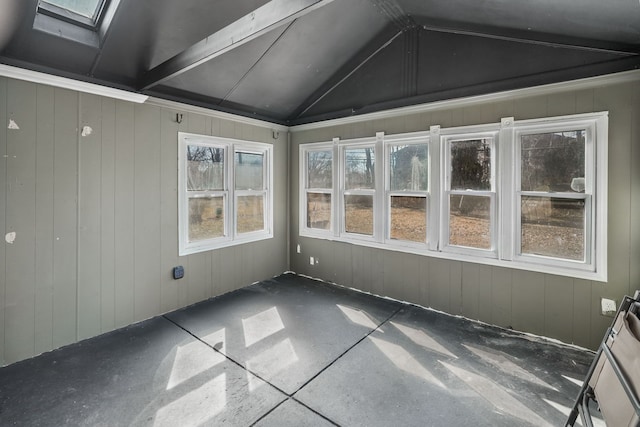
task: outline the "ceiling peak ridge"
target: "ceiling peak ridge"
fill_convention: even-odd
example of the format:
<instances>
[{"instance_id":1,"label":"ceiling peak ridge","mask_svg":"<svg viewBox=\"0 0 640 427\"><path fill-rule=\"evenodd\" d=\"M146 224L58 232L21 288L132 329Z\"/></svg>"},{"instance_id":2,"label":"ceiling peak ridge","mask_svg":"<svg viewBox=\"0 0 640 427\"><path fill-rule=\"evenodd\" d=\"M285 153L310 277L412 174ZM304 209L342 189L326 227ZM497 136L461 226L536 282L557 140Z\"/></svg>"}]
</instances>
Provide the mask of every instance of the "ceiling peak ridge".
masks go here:
<instances>
[{"instance_id":1,"label":"ceiling peak ridge","mask_svg":"<svg viewBox=\"0 0 640 427\"><path fill-rule=\"evenodd\" d=\"M408 14L407 14L396 0L369 0L378 11L387 18L399 29L403 31L409 30L418 27L418 25L413 18Z\"/></svg>"}]
</instances>

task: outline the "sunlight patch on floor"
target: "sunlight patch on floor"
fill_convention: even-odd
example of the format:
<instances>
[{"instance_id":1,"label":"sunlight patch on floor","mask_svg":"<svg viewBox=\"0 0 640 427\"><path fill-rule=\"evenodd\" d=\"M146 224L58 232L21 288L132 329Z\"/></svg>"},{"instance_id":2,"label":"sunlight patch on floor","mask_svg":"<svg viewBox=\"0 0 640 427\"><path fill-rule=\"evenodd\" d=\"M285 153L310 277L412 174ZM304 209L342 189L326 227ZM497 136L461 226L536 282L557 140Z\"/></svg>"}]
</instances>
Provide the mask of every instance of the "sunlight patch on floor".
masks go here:
<instances>
[{"instance_id":1,"label":"sunlight patch on floor","mask_svg":"<svg viewBox=\"0 0 640 427\"><path fill-rule=\"evenodd\" d=\"M203 337L203 341L210 345L215 349L223 353L224 353L225 349L226 331L226 327L209 334Z\"/></svg>"},{"instance_id":2,"label":"sunlight patch on floor","mask_svg":"<svg viewBox=\"0 0 640 427\"><path fill-rule=\"evenodd\" d=\"M246 319L242 319L242 322L244 334L245 346L248 347L278 332L285 328L276 306L254 315Z\"/></svg>"},{"instance_id":3,"label":"sunlight patch on floor","mask_svg":"<svg viewBox=\"0 0 640 427\"><path fill-rule=\"evenodd\" d=\"M444 384L440 381L428 370L423 366L406 350L402 347L384 340L370 336L368 337L379 350L398 368L408 373L418 377L426 381L442 388L446 388Z\"/></svg>"},{"instance_id":4,"label":"sunlight patch on floor","mask_svg":"<svg viewBox=\"0 0 640 427\"><path fill-rule=\"evenodd\" d=\"M154 422L154 426L159 427L165 426L169 427L189 425L202 425L210 420L216 415L224 410L227 404L226 387L226 374L223 373L200 387L192 390L178 399L163 407L156 412L156 416Z\"/></svg>"},{"instance_id":5,"label":"sunlight patch on floor","mask_svg":"<svg viewBox=\"0 0 640 427\"><path fill-rule=\"evenodd\" d=\"M430 336L422 330L414 328L391 321L390 323L416 344L423 347L441 354L450 358L457 359L458 357L452 353Z\"/></svg>"},{"instance_id":6,"label":"sunlight patch on floor","mask_svg":"<svg viewBox=\"0 0 640 427\"><path fill-rule=\"evenodd\" d=\"M361 310L352 308L341 304L337 304L337 306L342 312L350 321L354 323L368 328L375 329L379 326L372 320L367 313Z\"/></svg>"},{"instance_id":7,"label":"sunlight patch on floor","mask_svg":"<svg viewBox=\"0 0 640 427\"><path fill-rule=\"evenodd\" d=\"M194 341L184 346L178 346L176 352L169 380L166 389L169 390L182 383L204 372L225 360L224 356L214 351L209 347L198 341Z\"/></svg>"},{"instance_id":8,"label":"sunlight patch on floor","mask_svg":"<svg viewBox=\"0 0 640 427\"><path fill-rule=\"evenodd\" d=\"M578 386L578 387L582 388L583 384L583 381L564 375L562 375L562 377Z\"/></svg>"},{"instance_id":9,"label":"sunlight patch on floor","mask_svg":"<svg viewBox=\"0 0 640 427\"><path fill-rule=\"evenodd\" d=\"M508 393L505 389L496 383L484 377L444 362L440 361L446 368L463 381L480 396L488 401L499 412L507 414L519 419L540 427L544 426L553 427L549 423Z\"/></svg>"},{"instance_id":10,"label":"sunlight patch on floor","mask_svg":"<svg viewBox=\"0 0 640 427\"><path fill-rule=\"evenodd\" d=\"M557 389L526 370L517 365L502 354L486 351L477 347L465 344L462 345L485 361L496 367L502 372L513 376L547 388L555 391L559 391Z\"/></svg>"},{"instance_id":11,"label":"sunlight patch on floor","mask_svg":"<svg viewBox=\"0 0 640 427\"><path fill-rule=\"evenodd\" d=\"M290 339L286 338L274 346L262 352L246 362L247 371L247 377L249 381L249 387L250 391L254 391L258 387L264 383L250 373L252 372L262 377L266 380L274 379L278 374L297 362L299 358Z\"/></svg>"}]
</instances>

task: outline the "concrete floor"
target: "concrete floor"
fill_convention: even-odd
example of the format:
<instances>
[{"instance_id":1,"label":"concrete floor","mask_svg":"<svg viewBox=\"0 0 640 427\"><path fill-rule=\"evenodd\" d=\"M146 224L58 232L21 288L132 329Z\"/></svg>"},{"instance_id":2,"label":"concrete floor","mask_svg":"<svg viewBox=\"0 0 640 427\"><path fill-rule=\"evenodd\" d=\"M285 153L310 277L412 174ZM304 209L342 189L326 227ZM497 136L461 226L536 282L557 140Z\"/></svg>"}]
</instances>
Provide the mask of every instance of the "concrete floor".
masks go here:
<instances>
[{"instance_id":1,"label":"concrete floor","mask_svg":"<svg viewBox=\"0 0 640 427\"><path fill-rule=\"evenodd\" d=\"M563 426L594 353L357 292L291 274L286 274L211 300L30 359L0 369L0 425L41 426L262 426L528 426Z\"/></svg>"}]
</instances>

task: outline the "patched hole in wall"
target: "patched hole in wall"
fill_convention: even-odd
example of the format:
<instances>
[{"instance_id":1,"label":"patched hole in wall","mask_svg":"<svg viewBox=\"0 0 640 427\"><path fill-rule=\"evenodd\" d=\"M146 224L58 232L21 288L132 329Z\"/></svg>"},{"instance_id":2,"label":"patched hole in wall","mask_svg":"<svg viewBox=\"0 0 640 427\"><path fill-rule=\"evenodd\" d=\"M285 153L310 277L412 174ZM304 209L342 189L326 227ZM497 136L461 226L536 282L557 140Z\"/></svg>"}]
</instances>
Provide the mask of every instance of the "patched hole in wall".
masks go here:
<instances>
[{"instance_id":1,"label":"patched hole in wall","mask_svg":"<svg viewBox=\"0 0 640 427\"><path fill-rule=\"evenodd\" d=\"M16 232L10 232L5 235L5 241L10 244L13 244L15 241L17 235Z\"/></svg>"}]
</instances>

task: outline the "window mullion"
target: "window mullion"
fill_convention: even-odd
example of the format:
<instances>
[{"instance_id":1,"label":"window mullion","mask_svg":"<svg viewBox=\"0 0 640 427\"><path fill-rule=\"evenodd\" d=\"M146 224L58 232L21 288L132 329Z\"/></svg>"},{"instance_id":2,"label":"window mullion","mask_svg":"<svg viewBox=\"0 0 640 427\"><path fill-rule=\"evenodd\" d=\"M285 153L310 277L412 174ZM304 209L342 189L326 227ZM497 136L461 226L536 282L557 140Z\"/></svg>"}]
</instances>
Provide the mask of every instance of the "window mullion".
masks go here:
<instances>
[{"instance_id":1,"label":"window mullion","mask_svg":"<svg viewBox=\"0 0 640 427\"><path fill-rule=\"evenodd\" d=\"M338 237L342 233L344 220L343 221L344 203L343 197L345 163L343 158L344 150L340 150L339 146L340 138L333 138L332 156L333 160L332 171L332 182L333 188L337 190L333 192L332 201L332 219L333 233L334 237Z\"/></svg>"},{"instance_id":2,"label":"window mullion","mask_svg":"<svg viewBox=\"0 0 640 427\"><path fill-rule=\"evenodd\" d=\"M496 181L498 198L498 208L497 217L498 223L496 241L498 246L497 253L499 259L508 260L512 260L514 256L514 245L516 230L517 217L515 217L517 211L516 204L519 197L516 196L515 191L520 188L516 186L519 181L518 164L516 161L516 142L514 138L514 117L501 118L501 127L499 133L498 145L497 149L500 181Z\"/></svg>"},{"instance_id":3,"label":"window mullion","mask_svg":"<svg viewBox=\"0 0 640 427\"><path fill-rule=\"evenodd\" d=\"M440 126L430 126L429 149L429 184L427 206L428 211L427 236L428 248L433 251L437 251L440 243L440 231L442 227L440 219L441 206L443 200L441 196L442 191L441 176L441 153Z\"/></svg>"},{"instance_id":4,"label":"window mullion","mask_svg":"<svg viewBox=\"0 0 640 427\"><path fill-rule=\"evenodd\" d=\"M449 142L442 136L439 143L440 157L439 161L440 167L440 178L439 187L441 190L439 208L439 213L440 223L438 241L438 250L443 250L449 243L449 234L450 220L449 216L450 206L450 178L451 170L450 166L451 160L451 156L449 146Z\"/></svg>"},{"instance_id":5,"label":"window mullion","mask_svg":"<svg viewBox=\"0 0 640 427\"><path fill-rule=\"evenodd\" d=\"M385 176L388 168L386 165L386 157L384 154L384 132L378 132L376 135L376 141L374 151L375 160L374 181L374 189L373 193L374 201L374 230L373 237L377 242L384 242L386 230L388 226L385 213L385 198Z\"/></svg>"},{"instance_id":6,"label":"window mullion","mask_svg":"<svg viewBox=\"0 0 640 427\"><path fill-rule=\"evenodd\" d=\"M225 149L225 168L227 188L229 195L229 201L227 208L227 218L225 221L225 228L227 228L229 235L231 239L236 239L237 234L236 227L237 204L235 186L235 172L234 174L235 166L234 164L235 160L235 145L230 145L226 151Z\"/></svg>"},{"instance_id":7,"label":"window mullion","mask_svg":"<svg viewBox=\"0 0 640 427\"><path fill-rule=\"evenodd\" d=\"M300 147L299 154L299 179L298 183L299 189L299 219L298 217L300 234L307 228L308 208L307 204L308 196L308 151L302 147Z\"/></svg>"}]
</instances>

